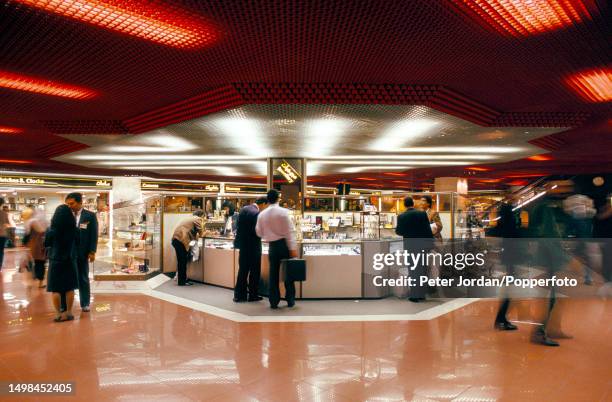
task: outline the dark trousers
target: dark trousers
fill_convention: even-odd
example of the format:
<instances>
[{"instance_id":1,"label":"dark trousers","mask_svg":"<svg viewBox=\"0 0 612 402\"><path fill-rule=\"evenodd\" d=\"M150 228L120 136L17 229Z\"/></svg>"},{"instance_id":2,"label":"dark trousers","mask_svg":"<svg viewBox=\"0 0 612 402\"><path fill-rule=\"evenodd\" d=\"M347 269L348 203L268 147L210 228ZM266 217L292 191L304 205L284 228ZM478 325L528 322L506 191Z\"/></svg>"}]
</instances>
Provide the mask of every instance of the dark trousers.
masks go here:
<instances>
[{"instance_id":1,"label":"dark trousers","mask_svg":"<svg viewBox=\"0 0 612 402\"><path fill-rule=\"evenodd\" d=\"M44 280L45 272L45 260L35 260L34 269L34 278L41 281Z\"/></svg>"},{"instance_id":2,"label":"dark trousers","mask_svg":"<svg viewBox=\"0 0 612 402\"><path fill-rule=\"evenodd\" d=\"M271 306L277 306L280 300L280 296L279 281L281 260L289 258L289 251L285 239L281 239L270 243L269 248L269 266L270 271L269 286L269 301ZM285 299L289 302L293 302L295 299L295 285L293 281L285 281Z\"/></svg>"},{"instance_id":3,"label":"dark trousers","mask_svg":"<svg viewBox=\"0 0 612 402\"><path fill-rule=\"evenodd\" d=\"M79 295L80 303L81 307L86 307L90 305L90 292L89 269L89 262L88 257L78 257L77 260L77 271L79 290Z\"/></svg>"},{"instance_id":4,"label":"dark trousers","mask_svg":"<svg viewBox=\"0 0 612 402\"><path fill-rule=\"evenodd\" d=\"M176 239L172 239L172 245L175 250L177 258L177 265L178 285L181 286L185 285L187 281L187 270L188 252L185 248L184 244Z\"/></svg>"},{"instance_id":5,"label":"dark trousers","mask_svg":"<svg viewBox=\"0 0 612 402\"><path fill-rule=\"evenodd\" d=\"M2 266L4 258L4 251L6 243L7 238L5 237L0 237L0 270L2 270Z\"/></svg>"},{"instance_id":6,"label":"dark trousers","mask_svg":"<svg viewBox=\"0 0 612 402\"><path fill-rule=\"evenodd\" d=\"M258 288L261 270L261 244L252 246L241 248L239 252L239 269L235 288L234 297L238 299L243 299L247 298L247 288L248 290L248 297L254 297L258 296Z\"/></svg>"}]
</instances>

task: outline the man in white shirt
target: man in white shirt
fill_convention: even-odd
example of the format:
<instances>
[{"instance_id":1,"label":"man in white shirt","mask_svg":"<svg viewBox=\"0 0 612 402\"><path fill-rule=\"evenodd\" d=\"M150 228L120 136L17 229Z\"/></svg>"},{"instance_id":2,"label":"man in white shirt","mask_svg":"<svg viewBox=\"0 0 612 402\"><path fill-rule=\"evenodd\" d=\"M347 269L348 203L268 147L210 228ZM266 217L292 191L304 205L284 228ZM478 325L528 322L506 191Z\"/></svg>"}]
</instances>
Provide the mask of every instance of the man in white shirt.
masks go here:
<instances>
[{"instance_id":1,"label":"man in white shirt","mask_svg":"<svg viewBox=\"0 0 612 402\"><path fill-rule=\"evenodd\" d=\"M279 206L281 195L278 190L270 189L267 194L269 206L259 214L256 226L256 234L269 244L269 264L270 268L269 299L270 305L272 309L277 309L280 298L279 280L281 260L291 258L297 257L297 246L292 223L290 219L288 210ZM289 307L295 306L295 285L293 281L285 281L285 297Z\"/></svg>"}]
</instances>

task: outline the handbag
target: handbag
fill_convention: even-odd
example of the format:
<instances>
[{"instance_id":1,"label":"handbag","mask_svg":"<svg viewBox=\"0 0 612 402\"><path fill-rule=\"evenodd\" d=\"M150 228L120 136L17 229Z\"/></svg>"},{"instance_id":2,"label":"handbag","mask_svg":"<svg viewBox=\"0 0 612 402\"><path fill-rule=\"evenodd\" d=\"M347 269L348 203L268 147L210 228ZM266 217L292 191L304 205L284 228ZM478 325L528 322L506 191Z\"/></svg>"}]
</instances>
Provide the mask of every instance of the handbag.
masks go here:
<instances>
[{"instance_id":1,"label":"handbag","mask_svg":"<svg viewBox=\"0 0 612 402\"><path fill-rule=\"evenodd\" d=\"M294 259L285 259L281 260L281 277L283 281L306 281L306 261L303 259L292 258Z\"/></svg>"}]
</instances>

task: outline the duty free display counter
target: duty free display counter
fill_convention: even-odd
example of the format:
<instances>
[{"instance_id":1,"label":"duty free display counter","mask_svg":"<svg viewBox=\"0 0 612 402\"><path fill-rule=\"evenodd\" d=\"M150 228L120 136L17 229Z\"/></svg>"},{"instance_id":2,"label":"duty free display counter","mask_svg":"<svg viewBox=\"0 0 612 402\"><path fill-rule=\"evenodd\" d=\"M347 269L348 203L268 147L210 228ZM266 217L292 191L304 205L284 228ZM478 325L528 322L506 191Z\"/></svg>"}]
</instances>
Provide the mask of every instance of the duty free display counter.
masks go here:
<instances>
[{"instance_id":1,"label":"duty free display counter","mask_svg":"<svg viewBox=\"0 0 612 402\"><path fill-rule=\"evenodd\" d=\"M392 267L377 271L372 268L373 254L393 252L402 247L402 240L395 240L335 242L331 241L304 241L297 244L300 257L305 259L307 264L307 280L296 285L297 298L331 299L348 298L381 298L389 296L390 288L373 286L372 280L375 275L386 277L393 274ZM217 286L233 289L239 269L238 256L240 251L233 248L233 239L208 237L200 240L200 260L189 263L187 275L190 279ZM261 275L259 290L262 295L268 295L269 281L268 246L265 242L262 246ZM285 291L281 282L281 292Z\"/></svg>"}]
</instances>

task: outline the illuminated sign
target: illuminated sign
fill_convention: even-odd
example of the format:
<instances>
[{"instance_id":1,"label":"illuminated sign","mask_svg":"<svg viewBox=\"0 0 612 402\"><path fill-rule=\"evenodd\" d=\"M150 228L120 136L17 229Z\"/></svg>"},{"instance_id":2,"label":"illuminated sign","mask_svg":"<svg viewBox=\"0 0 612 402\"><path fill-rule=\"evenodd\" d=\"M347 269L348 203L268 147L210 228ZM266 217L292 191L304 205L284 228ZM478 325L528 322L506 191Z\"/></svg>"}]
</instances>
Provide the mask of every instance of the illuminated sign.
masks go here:
<instances>
[{"instance_id":1,"label":"illuminated sign","mask_svg":"<svg viewBox=\"0 0 612 402\"><path fill-rule=\"evenodd\" d=\"M44 185L46 180L42 179L29 177L0 177L0 183L5 184L13 184L20 185L24 184L31 185Z\"/></svg>"},{"instance_id":2,"label":"illuminated sign","mask_svg":"<svg viewBox=\"0 0 612 402\"><path fill-rule=\"evenodd\" d=\"M349 195L353 195L357 196L361 195L361 193L356 191L350 191Z\"/></svg>"},{"instance_id":3,"label":"illuminated sign","mask_svg":"<svg viewBox=\"0 0 612 402\"><path fill-rule=\"evenodd\" d=\"M289 184L294 183L297 179L301 178L299 174L288 162L284 161L277 167L279 168L275 169L286 179Z\"/></svg>"},{"instance_id":4,"label":"illuminated sign","mask_svg":"<svg viewBox=\"0 0 612 402\"><path fill-rule=\"evenodd\" d=\"M149 183L142 182L142 188L159 188L159 184Z\"/></svg>"},{"instance_id":5,"label":"illuminated sign","mask_svg":"<svg viewBox=\"0 0 612 402\"><path fill-rule=\"evenodd\" d=\"M215 192L219 191L220 187L217 185L206 185L205 188L206 191L213 191Z\"/></svg>"},{"instance_id":6,"label":"illuminated sign","mask_svg":"<svg viewBox=\"0 0 612 402\"><path fill-rule=\"evenodd\" d=\"M111 183L107 180L100 180L96 181L96 186L111 186Z\"/></svg>"},{"instance_id":7,"label":"illuminated sign","mask_svg":"<svg viewBox=\"0 0 612 402\"><path fill-rule=\"evenodd\" d=\"M225 188L226 191L240 192L241 190L241 188L239 187L230 186L226 185Z\"/></svg>"}]
</instances>

